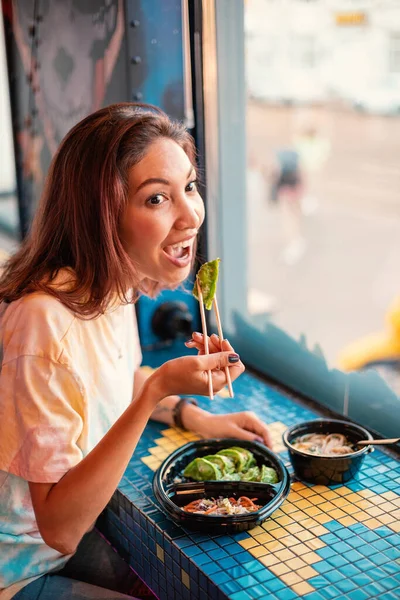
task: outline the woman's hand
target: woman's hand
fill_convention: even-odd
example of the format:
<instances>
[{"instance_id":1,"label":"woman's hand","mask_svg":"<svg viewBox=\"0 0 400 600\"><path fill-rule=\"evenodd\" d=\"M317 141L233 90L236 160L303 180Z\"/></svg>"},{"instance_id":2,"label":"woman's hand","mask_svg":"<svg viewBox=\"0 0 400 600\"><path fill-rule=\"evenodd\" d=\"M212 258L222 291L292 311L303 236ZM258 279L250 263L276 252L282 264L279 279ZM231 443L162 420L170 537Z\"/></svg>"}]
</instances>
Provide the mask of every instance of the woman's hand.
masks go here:
<instances>
[{"instance_id":1,"label":"woman's hand","mask_svg":"<svg viewBox=\"0 0 400 600\"><path fill-rule=\"evenodd\" d=\"M189 410L185 420L185 426L205 438L220 438L229 437L246 440L264 442L268 447L272 448L272 442L270 434L267 427L257 416L254 412L249 411L219 415L214 415L210 413L203 414L201 418L196 418L197 416L194 411L189 414ZM196 348L200 355L204 355L204 337L202 333L194 332L191 339L185 345L189 348ZM208 338L209 352L211 354L220 352L221 348L220 339L215 333ZM222 350L234 350L227 340L222 340Z\"/></svg>"},{"instance_id":2,"label":"woman's hand","mask_svg":"<svg viewBox=\"0 0 400 600\"><path fill-rule=\"evenodd\" d=\"M183 414L185 427L197 433L206 439L213 438L235 438L243 440L256 441L260 441L272 449L272 440L268 428L257 416L254 412L249 411L216 415L209 413L203 414L200 419L195 413L190 419L189 410L186 418Z\"/></svg>"},{"instance_id":3,"label":"woman's hand","mask_svg":"<svg viewBox=\"0 0 400 600\"><path fill-rule=\"evenodd\" d=\"M224 346L224 352L214 352L208 355L186 356L168 361L158 368L146 383L156 387L158 392L156 396L160 400L165 397L173 395L208 395L208 370L212 372L213 391L217 393L227 384L225 370L226 365L230 371L231 380L234 381L245 369L239 357L233 350L228 341Z\"/></svg>"}]
</instances>

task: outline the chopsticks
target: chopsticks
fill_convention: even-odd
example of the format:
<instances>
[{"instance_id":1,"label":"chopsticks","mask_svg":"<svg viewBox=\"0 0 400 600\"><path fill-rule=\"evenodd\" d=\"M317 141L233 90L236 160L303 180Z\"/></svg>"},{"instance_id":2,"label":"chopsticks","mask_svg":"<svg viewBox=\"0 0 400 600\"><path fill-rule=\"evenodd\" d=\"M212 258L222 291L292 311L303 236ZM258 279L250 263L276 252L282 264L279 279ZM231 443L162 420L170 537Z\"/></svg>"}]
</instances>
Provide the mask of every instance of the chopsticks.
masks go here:
<instances>
[{"instance_id":1,"label":"chopsticks","mask_svg":"<svg viewBox=\"0 0 400 600\"><path fill-rule=\"evenodd\" d=\"M202 291L198 279L197 282L197 289L199 301L203 336L205 353L207 356L209 353L209 346L205 312ZM221 347L220 348L222 352L223 333L216 293L213 299L213 303L217 324L218 333L220 340ZM225 371L230 398L234 397L231 378L228 366L225 366ZM208 370L208 376L209 396L212 401L214 398L214 394L212 384L212 374L211 370Z\"/></svg>"},{"instance_id":2,"label":"chopsticks","mask_svg":"<svg viewBox=\"0 0 400 600\"><path fill-rule=\"evenodd\" d=\"M218 333L220 341L221 346L219 347L222 352L223 335L222 326L220 316L217 299L216 293L213 300L213 305L214 307L217 324ZM230 375L230 371L228 366L225 366L225 371L229 393L229 395L232 399L234 397L231 378Z\"/></svg>"},{"instance_id":3,"label":"chopsticks","mask_svg":"<svg viewBox=\"0 0 400 600\"><path fill-rule=\"evenodd\" d=\"M202 327L203 336L204 342L205 354L208 355L209 353L209 349L207 328L206 321L204 305L203 297L201 287L197 279L197 289L199 301ZM209 396L212 401L214 397L212 382L212 374L211 370L208 370L208 378Z\"/></svg>"}]
</instances>

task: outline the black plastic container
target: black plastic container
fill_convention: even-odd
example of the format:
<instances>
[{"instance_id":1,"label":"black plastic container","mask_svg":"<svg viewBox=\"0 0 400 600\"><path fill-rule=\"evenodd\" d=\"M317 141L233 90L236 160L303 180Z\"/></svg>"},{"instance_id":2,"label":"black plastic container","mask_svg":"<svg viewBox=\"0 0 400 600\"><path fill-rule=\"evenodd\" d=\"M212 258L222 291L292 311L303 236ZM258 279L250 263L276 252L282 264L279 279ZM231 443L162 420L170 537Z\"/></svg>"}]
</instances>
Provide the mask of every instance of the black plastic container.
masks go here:
<instances>
[{"instance_id":1,"label":"black plastic container","mask_svg":"<svg viewBox=\"0 0 400 600\"><path fill-rule=\"evenodd\" d=\"M303 452L290 445L299 436L311 433L337 433L344 434L354 445L357 441L373 439L372 435L365 429L359 425L344 421L332 419L318 419L312 421L304 422L287 429L283 435L283 441L288 450L290 459L296 476L301 480L324 485L332 485L346 482L352 479L358 472L367 453L373 450L373 446L365 446L350 454L338 456L318 456Z\"/></svg>"},{"instance_id":2,"label":"black plastic container","mask_svg":"<svg viewBox=\"0 0 400 600\"><path fill-rule=\"evenodd\" d=\"M153 481L153 490L156 498L165 513L177 524L193 529L218 533L225 531L238 532L250 529L260 524L280 506L289 493L290 487L290 475L280 458L262 444L234 439L222 439L218 440L206 440L189 443L172 453L162 464L156 472ZM239 446L246 448L252 452L259 466L263 464L274 468L277 472L279 480L278 484L268 484L253 482L222 481L190 482L182 476L183 470L194 458L209 455L232 446ZM184 511L181 507L196 499L224 496L237 498L242 495L257 498L257 504L262 505L258 511L244 515L223 516L194 514ZM176 477L183 481L175 483Z\"/></svg>"}]
</instances>

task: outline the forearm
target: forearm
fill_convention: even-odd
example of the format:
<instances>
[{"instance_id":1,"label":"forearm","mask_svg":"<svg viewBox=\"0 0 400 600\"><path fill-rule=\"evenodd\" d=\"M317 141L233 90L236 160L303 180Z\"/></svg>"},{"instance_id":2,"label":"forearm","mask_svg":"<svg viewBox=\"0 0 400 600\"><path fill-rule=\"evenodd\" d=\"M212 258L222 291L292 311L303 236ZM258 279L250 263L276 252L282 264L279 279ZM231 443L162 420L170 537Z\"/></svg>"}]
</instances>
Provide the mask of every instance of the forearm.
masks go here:
<instances>
[{"instance_id":1,"label":"forearm","mask_svg":"<svg viewBox=\"0 0 400 600\"><path fill-rule=\"evenodd\" d=\"M185 428L199 434L201 430L201 424L210 414L210 413L198 407L188 403L182 408L182 420ZM158 403L152 413L150 418L155 421L164 423L170 426L174 426L173 417L173 411L181 396L172 395L165 398ZM141 367L135 372L134 385L134 397L141 388L141 387L150 375L150 373L146 373Z\"/></svg>"},{"instance_id":2,"label":"forearm","mask_svg":"<svg viewBox=\"0 0 400 600\"><path fill-rule=\"evenodd\" d=\"M159 402L156 406L151 415L150 419L172 426L173 424L173 410L180 398L179 396L168 396ZM134 388L133 397L135 398L146 381L149 377L150 373L146 372L143 368L139 368L135 373L134 382Z\"/></svg>"},{"instance_id":3,"label":"forearm","mask_svg":"<svg viewBox=\"0 0 400 600\"><path fill-rule=\"evenodd\" d=\"M46 499L46 509L43 513L45 516L39 526L44 538L52 541L54 545L62 548L65 553L73 552L82 537L90 527L107 504L115 490L123 474L146 424L158 399L156 387L150 384L143 387L139 395L96 446L81 462L74 467L56 484L50 490Z\"/></svg>"}]
</instances>

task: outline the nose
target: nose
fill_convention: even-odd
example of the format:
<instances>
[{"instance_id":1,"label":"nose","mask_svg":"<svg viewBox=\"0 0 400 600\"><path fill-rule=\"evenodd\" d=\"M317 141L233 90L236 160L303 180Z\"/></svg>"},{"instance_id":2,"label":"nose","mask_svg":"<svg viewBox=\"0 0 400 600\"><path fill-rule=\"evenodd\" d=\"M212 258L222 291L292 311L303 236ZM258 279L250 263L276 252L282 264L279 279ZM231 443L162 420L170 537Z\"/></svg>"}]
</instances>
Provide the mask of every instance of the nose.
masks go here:
<instances>
[{"instance_id":1,"label":"nose","mask_svg":"<svg viewBox=\"0 0 400 600\"><path fill-rule=\"evenodd\" d=\"M176 229L181 230L191 229L195 230L199 229L204 219L204 206L202 200L199 198L195 200L192 198L183 197L177 204L177 216L175 222Z\"/></svg>"}]
</instances>

